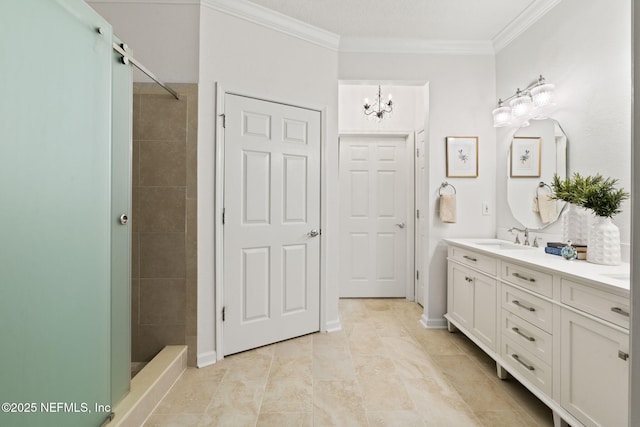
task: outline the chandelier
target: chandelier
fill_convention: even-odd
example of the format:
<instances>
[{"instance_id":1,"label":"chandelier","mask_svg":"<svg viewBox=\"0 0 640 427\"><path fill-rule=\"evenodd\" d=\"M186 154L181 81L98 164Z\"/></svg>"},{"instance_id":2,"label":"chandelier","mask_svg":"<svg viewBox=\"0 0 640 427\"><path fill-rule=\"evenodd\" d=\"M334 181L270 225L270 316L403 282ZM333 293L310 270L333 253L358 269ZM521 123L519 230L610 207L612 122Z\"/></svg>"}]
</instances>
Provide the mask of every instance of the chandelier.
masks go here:
<instances>
[{"instance_id":1,"label":"chandelier","mask_svg":"<svg viewBox=\"0 0 640 427\"><path fill-rule=\"evenodd\" d=\"M523 90L517 89L515 94L504 100L499 99L497 108L493 110L494 127L502 127L512 125L523 126L527 126L529 118L538 119L547 117L550 108L554 106L553 100L555 87L553 84L546 83L544 78L541 74L537 81L527 87ZM503 105L509 100L509 106Z\"/></svg>"},{"instance_id":2,"label":"chandelier","mask_svg":"<svg viewBox=\"0 0 640 427\"><path fill-rule=\"evenodd\" d=\"M368 98L365 98L363 108L364 114L369 117L375 120L380 121L392 113L393 109L392 95L390 94L388 95L388 99L385 101L382 100L381 88L382 87L378 86L378 93L376 98L373 103L370 103Z\"/></svg>"}]
</instances>

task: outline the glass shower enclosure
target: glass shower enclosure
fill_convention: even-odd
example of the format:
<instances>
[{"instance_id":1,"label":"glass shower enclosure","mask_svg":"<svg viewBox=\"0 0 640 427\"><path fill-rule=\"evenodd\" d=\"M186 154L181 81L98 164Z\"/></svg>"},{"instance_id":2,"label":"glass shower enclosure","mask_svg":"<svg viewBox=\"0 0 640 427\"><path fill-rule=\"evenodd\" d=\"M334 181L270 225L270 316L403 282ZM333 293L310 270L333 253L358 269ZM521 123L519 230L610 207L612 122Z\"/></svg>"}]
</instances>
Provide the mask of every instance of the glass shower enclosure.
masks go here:
<instances>
[{"instance_id":1,"label":"glass shower enclosure","mask_svg":"<svg viewBox=\"0 0 640 427\"><path fill-rule=\"evenodd\" d=\"M101 426L110 416L113 405L128 391L130 354L129 261L129 223L121 216L128 215L130 202L130 138L131 86L130 67L117 68L111 26L82 0L8 0L0 3L0 208L0 426Z\"/></svg>"}]
</instances>

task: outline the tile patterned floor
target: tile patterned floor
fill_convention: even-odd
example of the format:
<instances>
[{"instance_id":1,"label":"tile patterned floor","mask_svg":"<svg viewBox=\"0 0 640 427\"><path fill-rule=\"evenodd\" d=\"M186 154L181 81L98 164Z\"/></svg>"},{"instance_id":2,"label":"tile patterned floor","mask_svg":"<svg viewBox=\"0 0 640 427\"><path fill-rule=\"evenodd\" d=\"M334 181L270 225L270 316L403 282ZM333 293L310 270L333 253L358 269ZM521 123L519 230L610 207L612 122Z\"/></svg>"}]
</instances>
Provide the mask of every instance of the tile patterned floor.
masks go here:
<instances>
[{"instance_id":1,"label":"tile patterned floor","mask_svg":"<svg viewBox=\"0 0 640 427\"><path fill-rule=\"evenodd\" d=\"M503 381L495 377L495 363L461 333L452 334L444 330L426 330L418 323L422 310L418 305L404 300L384 299L347 299L340 301L340 314L344 331L327 334L313 334L231 356L212 366L201 369L188 369L148 419L144 427L177 426L286 427L293 426L361 426L490 427L509 426L540 427L553 425L551 411L514 379Z\"/></svg>"}]
</instances>

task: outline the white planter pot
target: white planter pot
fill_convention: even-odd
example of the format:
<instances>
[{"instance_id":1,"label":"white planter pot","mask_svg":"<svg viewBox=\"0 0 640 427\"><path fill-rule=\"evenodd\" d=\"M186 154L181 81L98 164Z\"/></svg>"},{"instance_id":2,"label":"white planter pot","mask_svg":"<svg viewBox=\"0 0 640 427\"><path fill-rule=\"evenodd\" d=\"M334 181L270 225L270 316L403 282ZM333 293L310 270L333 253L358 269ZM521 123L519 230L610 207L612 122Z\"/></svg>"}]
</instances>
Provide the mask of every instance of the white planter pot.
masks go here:
<instances>
[{"instance_id":1,"label":"white planter pot","mask_svg":"<svg viewBox=\"0 0 640 427\"><path fill-rule=\"evenodd\" d=\"M590 214L586 209L570 203L569 206L563 217L563 242L567 243L570 239L574 245L588 245L589 223Z\"/></svg>"},{"instance_id":2,"label":"white planter pot","mask_svg":"<svg viewBox=\"0 0 640 427\"><path fill-rule=\"evenodd\" d=\"M611 218L598 216L594 219L589 231L588 245L587 250L587 261L593 263L607 265L619 265L621 262L620 237L619 227L612 223Z\"/></svg>"}]
</instances>

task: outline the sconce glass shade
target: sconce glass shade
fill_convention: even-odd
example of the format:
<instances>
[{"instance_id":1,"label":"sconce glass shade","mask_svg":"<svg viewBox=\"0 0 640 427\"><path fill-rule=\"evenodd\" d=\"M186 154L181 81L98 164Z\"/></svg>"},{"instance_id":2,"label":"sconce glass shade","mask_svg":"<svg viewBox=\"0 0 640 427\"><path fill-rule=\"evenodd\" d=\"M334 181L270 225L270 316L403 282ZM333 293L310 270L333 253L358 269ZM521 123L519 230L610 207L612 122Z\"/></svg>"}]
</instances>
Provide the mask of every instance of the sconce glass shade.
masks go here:
<instances>
[{"instance_id":1,"label":"sconce glass shade","mask_svg":"<svg viewBox=\"0 0 640 427\"><path fill-rule=\"evenodd\" d=\"M544 107L552 104L554 93L555 86L549 83L547 84L543 84L533 87L530 91L533 103L536 108Z\"/></svg>"},{"instance_id":2,"label":"sconce glass shade","mask_svg":"<svg viewBox=\"0 0 640 427\"><path fill-rule=\"evenodd\" d=\"M503 127L509 125L511 120L511 107L500 106L492 111L493 117L494 127Z\"/></svg>"},{"instance_id":3,"label":"sconce glass shade","mask_svg":"<svg viewBox=\"0 0 640 427\"><path fill-rule=\"evenodd\" d=\"M528 94L519 94L519 96L511 101L510 102L512 113L514 117L522 117L526 116L531 112L533 105L531 98Z\"/></svg>"}]
</instances>

